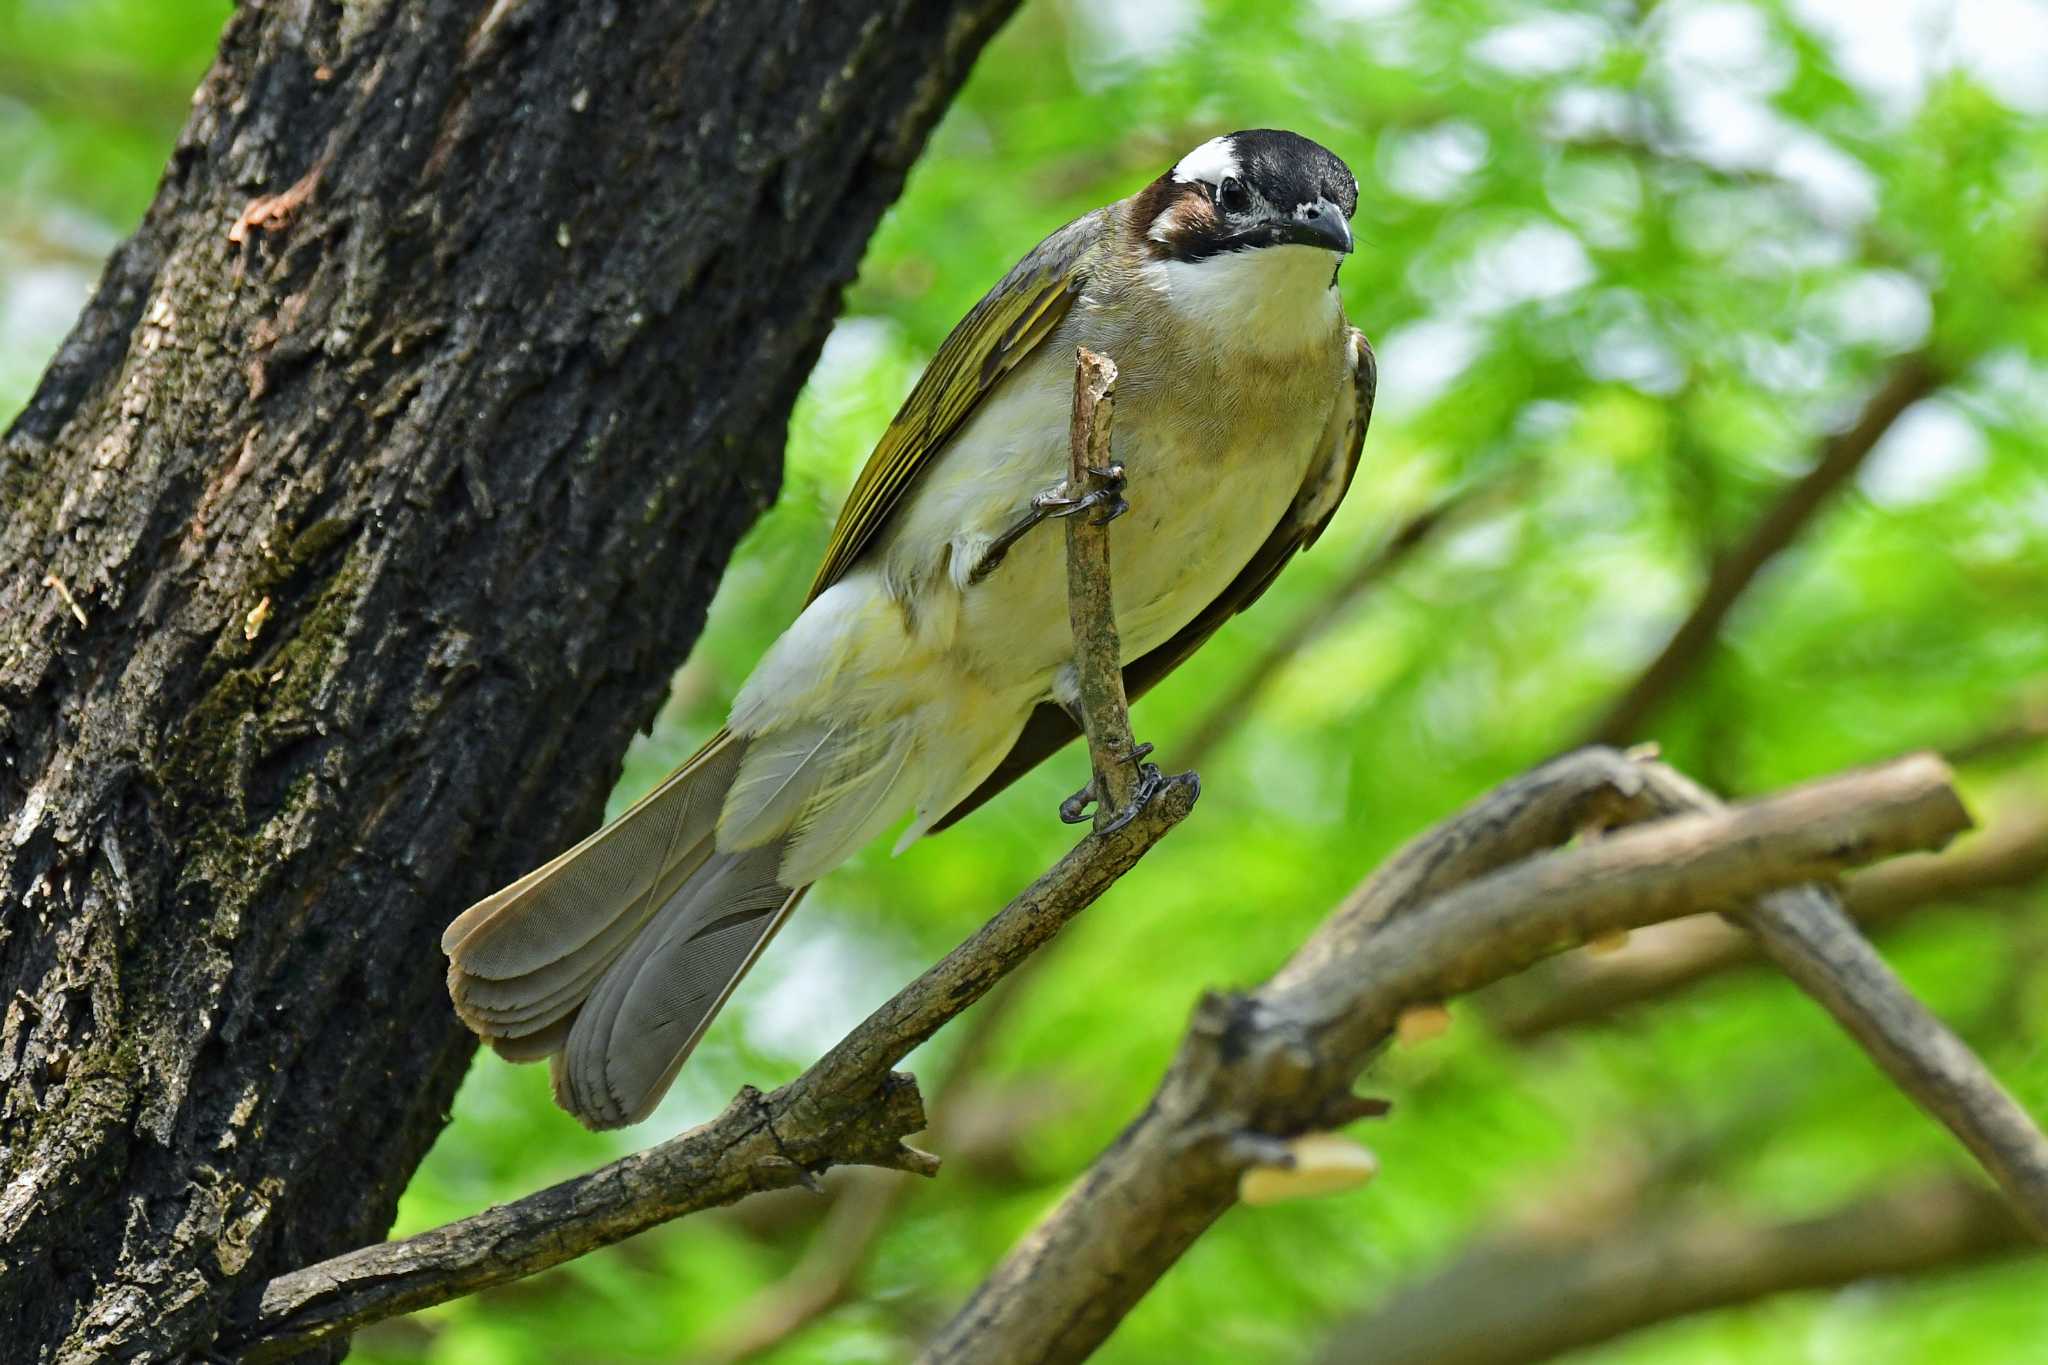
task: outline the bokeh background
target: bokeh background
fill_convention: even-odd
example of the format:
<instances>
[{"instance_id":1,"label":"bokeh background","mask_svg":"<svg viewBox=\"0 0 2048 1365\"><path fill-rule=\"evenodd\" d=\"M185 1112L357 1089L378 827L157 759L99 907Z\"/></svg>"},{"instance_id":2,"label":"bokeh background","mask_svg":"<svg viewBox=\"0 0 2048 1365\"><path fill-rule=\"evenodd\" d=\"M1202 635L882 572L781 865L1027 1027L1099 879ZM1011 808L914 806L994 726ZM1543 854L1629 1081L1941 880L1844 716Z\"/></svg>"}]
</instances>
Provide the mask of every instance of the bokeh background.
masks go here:
<instances>
[{"instance_id":1,"label":"bokeh background","mask_svg":"<svg viewBox=\"0 0 2048 1365\"><path fill-rule=\"evenodd\" d=\"M355 1358L378 1363L900 1360L1145 1102L1201 989L1257 982L1396 844L1494 783L1586 737L1692 610L1713 574L1890 383L1914 397L1743 592L1697 661L1629 732L1728 794L1755 792L1923 745L1954 751L1983 824L2010 831L2048 807L2048 302L2048 5L2035 0L1810 0L1574 6L1480 0L1028 0L987 52L881 230L791 425L784 496L735 558L707 632L619 784L621 808L715 727L753 660L799 604L839 500L921 363L987 284L1050 228L1142 184L1197 141L1239 126L1291 126L1344 154L1363 185L1344 297L1381 354L1381 399L1358 482L1333 529L1260 605L1137 710L1137 729L1172 767L1198 748L1205 793L1197 814L1006 991L913 1059L939 1109L939 1181L859 1172L658 1231L550 1274L365 1333ZM1375 1184L1320 1202L1232 1212L1148 1298L1100 1357L1114 1362L1302 1361L1364 1329L1341 1326L1484 1237L1566 1235L1624 1247L1656 1218L1775 1227L1961 1169L1958 1153L1787 985L1753 968L1627 1010L1520 1037L1485 999L1454 1003L1448 1033L1391 1050L1367 1080L1397 1111L1357 1130L1384 1164ZM780 1083L1043 868L1071 840L1052 808L1084 775L1070 753L960 828L893 859L879 846L824 882L748 981L652 1122L623 1135L588 1135L549 1104L544 1073L481 1058L401 1211L401 1234L519 1195L704 1120L743 1083ZM0 420L18 410L116 240L138 221L227 9L211 0L0 0ZM1760 1299L1647 1329L1573 1358L1599 1362L2048 1361L2048 1262L2016 1255ZM1885 951L2039 1114L2048 1110L2048 892L2027 884L1923 905L1884 933Z\"/></svg>"}]
</instances>

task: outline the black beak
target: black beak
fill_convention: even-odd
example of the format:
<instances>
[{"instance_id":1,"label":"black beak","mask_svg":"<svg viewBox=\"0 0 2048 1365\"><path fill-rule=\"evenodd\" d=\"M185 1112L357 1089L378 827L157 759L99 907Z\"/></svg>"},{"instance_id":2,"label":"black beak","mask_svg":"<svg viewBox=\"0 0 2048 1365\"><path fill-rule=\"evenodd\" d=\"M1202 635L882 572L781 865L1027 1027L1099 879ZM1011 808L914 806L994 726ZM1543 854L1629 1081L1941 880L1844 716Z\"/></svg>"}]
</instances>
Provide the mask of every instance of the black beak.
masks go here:
<instances>
[{"instance_id":1,"label":"black beak","mask_svg":"<svg viewBox=\"0 0 2048 1365\"><path fill-rule=\"evenodd\" d=\"M1282 231L1282 239L1288 243L1319 247L1342 254L1351 253L1354 245L1350 229L1343 212L1326 198L1319 198L1315 203L1302 206L1285 225Z\"/></svg>"}]
</instances>

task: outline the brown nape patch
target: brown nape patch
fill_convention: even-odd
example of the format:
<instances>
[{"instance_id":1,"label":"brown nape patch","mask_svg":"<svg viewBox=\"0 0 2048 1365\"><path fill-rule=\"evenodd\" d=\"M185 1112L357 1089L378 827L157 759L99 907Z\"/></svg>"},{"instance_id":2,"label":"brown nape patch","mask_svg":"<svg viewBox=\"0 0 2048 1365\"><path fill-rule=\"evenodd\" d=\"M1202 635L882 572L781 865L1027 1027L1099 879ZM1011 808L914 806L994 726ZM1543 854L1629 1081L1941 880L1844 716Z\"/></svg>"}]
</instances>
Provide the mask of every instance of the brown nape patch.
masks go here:
<instances>
[{"instance_id":1,"label":"brown nape patch","mask_svg":"<svg viewBox=\"0 0 2048 1365\"><path fill-rule=\"evenodd\" d=\"M1132 198L1130 229L1152 259L1173 259L1187 256L1194 245L1213 236L1219 224L1207 189L1199 183L1174 181L1170 174L1161 176Z\"/></svg>"}]
</instances>

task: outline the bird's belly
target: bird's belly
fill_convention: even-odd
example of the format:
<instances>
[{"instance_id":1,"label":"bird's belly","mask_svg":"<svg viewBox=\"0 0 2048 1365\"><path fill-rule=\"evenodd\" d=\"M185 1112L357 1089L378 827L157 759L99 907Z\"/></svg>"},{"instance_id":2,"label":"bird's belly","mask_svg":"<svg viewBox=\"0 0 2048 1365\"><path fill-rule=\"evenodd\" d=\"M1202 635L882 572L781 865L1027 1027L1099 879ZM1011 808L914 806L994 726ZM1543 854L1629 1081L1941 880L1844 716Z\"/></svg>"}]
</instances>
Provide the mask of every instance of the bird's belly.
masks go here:
<instances>
[{"instance_id":1,"label":"bird's belly","mask_svg":"<svg viewBox=\"0 0 2048 1365\"><path fill-rule=\"evenodd\" d=\"M1313 436L1290 433L1252 448L1218 450L1216 442L1173 444L1134 440L1117 453L1126 470L1129 511L1111 524L1111 577L1121 650L1126 663L1162 644L1217 598L1265 540L1301 486L1314 445ZM966 589L959 606L953 652L969 670L997 689L1027 688L1039 696L1055 690L1055 674L1073 658L1066 585L1065 532L1059 522L1047 522L1026 535L987 579Z\"/></svg>"}]
</instances>

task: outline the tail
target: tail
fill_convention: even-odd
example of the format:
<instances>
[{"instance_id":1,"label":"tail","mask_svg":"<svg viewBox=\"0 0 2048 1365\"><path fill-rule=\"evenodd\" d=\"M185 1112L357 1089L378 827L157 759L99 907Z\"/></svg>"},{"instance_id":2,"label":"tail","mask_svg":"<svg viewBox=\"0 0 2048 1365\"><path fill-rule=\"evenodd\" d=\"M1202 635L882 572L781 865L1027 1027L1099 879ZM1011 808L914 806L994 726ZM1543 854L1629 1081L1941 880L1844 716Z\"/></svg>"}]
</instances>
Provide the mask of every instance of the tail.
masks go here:
<instances>
[{"instance_id":1,"label":"tail","mask_svg":"<svg viewBox=\"0 0 2048 1365\"><path fill-rule=\"evenodd\" d=\"M720 811L747 752L747 741L723 733L618 820L539 869L470 908L443 932L451 996L463 1021L510 1061L533 1061L550 1056L557 1101L588 1126L602 1129L638 1122L653 1109L717 1012L802 894L803 886L779 879L785 840L776 837L751 848L722 851L716 845Z\"/></svg>"},{"instance_id":2,"label":"tail","mask_svg":"<svg viewBox=\"0 0 2048 1365\"><path fill-rule=\"evenodd\" d=\"M557 1100L587 1125L602 1128L638 1122L654 1107L711 1021L808 885L869 842L908 808L918 811L907 838L917 837L978 783L1014 740L1022 719L996 707L958 704L946 688L936 709L910 677L911 705L893 693L889 707L803 679L808 673L839 676L812 656L842 651L832 630L861 616L816 614L835 599L821 596L768 656L733 707L733 730L722 733L617 821L538 870L471 907L444 932L451 996L463 1021L508 1060L551 1059ZM803 636L808 621L825 633L830 650Z\"/></svg>"}]
</instances>

